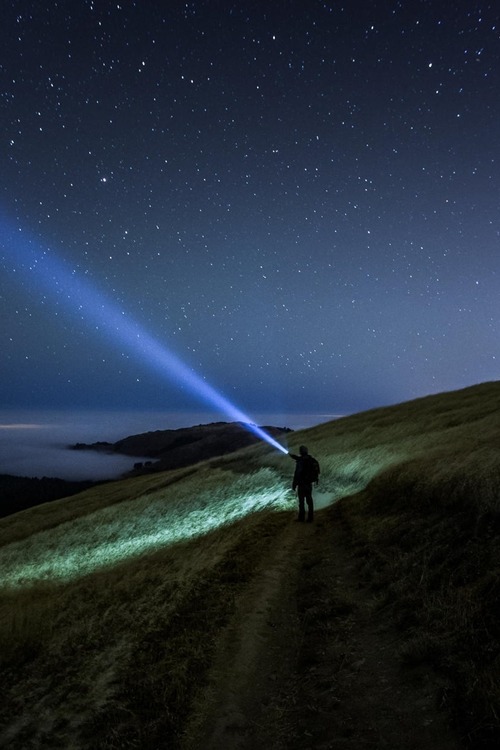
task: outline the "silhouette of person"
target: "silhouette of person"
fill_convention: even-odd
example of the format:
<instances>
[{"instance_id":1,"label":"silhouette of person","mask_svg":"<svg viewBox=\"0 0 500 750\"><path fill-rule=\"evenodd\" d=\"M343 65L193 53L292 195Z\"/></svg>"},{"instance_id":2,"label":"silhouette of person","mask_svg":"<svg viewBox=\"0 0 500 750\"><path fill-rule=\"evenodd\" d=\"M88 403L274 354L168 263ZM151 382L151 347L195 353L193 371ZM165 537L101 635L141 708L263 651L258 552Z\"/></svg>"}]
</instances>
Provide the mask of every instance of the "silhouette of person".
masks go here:
<instances>
[{"instance_id":1,"label":"silhouette of person","mask_svg":"<svg viewBox=\"0 0 500 750\"><path fill-rule=\"evenodd\" d=\"M317 484L319 477L320 469L318 461L309 455L307 446L301 445L299 448L299 455L289 453L290 457L296 462L292 485L293 492L297 489L298 493L299 512L297 521L301 522L305 522L305 504L307 504L308 511L307 522L313 522L314 510L313 505L312 486L313 482Z\"/></svg>"}]
</instances>

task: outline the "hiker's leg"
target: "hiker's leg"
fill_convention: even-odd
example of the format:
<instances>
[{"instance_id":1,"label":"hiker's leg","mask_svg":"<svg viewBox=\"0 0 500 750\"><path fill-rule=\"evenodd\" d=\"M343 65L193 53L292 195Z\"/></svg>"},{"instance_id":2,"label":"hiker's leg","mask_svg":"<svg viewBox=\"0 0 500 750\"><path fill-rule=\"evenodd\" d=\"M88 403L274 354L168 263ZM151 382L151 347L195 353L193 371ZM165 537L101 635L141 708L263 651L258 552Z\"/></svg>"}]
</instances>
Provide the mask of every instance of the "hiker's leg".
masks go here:
<instances>
[{"instance_id":1,"label":"hiker's leg","mask_svg":"<svg viewBox=\"0 0 500 750\"><path fill-rule=\"evenodd\" d=\"M308 514L307 521L312 523L314 514L313 502L312 491L312 487L309 487L305 497L306 503L307 501L308 510Z\"/></svg>"},{"instance_id":2,"label":"hiker's leg","mask_svg":"<svg viewBox=\"0 0 500 750\"><path fill-rule=\"evenodd\" d=\"M304 504L305 500L305 496L304 489L299 486L298 489L298 496L299 508L298 521L305 521L305 506Z\"/></svg>"}]
</instances>

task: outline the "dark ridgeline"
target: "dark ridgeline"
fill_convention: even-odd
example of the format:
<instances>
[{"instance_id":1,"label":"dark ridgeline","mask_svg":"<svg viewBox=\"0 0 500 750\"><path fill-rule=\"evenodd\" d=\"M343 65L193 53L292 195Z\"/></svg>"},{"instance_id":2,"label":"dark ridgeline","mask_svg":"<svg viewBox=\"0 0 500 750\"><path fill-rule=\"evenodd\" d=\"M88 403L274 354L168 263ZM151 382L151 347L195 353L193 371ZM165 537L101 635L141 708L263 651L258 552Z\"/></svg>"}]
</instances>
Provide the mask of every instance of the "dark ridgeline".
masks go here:
<instances>
[{"instance_id":1,"label":"dark ridgeline","mask_svg":"<svg viewBox=\"0 0 500 750\"><path fill-rule=\"evenodd\" d=\"M201 461L227 454L263 441L238 423L217 422L209 424L171 430L160 430L131 436L112 443L77 444L71 447L77 450L95 450L131 456L149 457L151 461L136 464L132 474L157 472L188 466ZM293 431L288 428L279 428L266 426L262 428L276 439Z\"/></svg>"},{"instance_id":2,"label":"dark ridgeline","mask_svg":"<svg viewBox=\"0 0 500 750\"><path fill-rule=\"evenodd\" d=\"M41 504L79 493L97 484L101 484L104 482L84 481L70 481L57 478L46 477L38 478L7 475L0 475L0 517L4 517Z\"/></svg>"}]
</instances>

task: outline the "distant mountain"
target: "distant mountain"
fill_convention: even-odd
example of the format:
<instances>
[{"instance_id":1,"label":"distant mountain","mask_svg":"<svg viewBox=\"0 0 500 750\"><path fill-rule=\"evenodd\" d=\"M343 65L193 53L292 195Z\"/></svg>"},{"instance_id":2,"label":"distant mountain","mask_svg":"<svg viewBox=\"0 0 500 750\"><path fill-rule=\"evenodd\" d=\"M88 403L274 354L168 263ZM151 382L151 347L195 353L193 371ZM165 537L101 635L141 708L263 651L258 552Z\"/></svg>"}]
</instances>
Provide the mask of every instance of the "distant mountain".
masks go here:
<instances>
[{"instance_id":1,"label":"distant mountain","mask_svg":"<svg viewBox=\"0 0 500 750\"><path fill-rule=\"evenodd\" d=\"M130 456L149 457L151 461L137 463L132 474L157 472L180 468L197 463L201 461L231 453L245 447L258 443L262 441L239 423L216 422L208 424L170 430L159 430L130 436L113 443L99 442L91 444L78 443L70 447L75 450L93 450ZM266 426L262 428L274 438L279 438L291 432L290 428Z\"/></svg>"}]
</instances>

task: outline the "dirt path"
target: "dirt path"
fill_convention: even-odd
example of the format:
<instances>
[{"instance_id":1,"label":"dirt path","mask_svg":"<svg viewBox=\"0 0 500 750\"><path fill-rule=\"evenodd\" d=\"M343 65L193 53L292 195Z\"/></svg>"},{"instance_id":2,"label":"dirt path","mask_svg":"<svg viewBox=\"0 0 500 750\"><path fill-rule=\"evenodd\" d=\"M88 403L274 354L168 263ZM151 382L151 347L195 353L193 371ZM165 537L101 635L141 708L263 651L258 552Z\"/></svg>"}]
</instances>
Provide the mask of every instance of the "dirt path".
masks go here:
<instances>
[{"instance_id":1,"label":"dirt path","mask_svg":"<svg viewBox=\"0 0 500 750\"><path fill-rule=\"evenodd\" d=\"M314 525L286 522L273 547L238 602L234 618L219 639L218 652L211 674L210 685L199 707L198 716L190 730L189 750L328 750L360 750L376 748L415 750L459 750L463 746L447 723L447 715L438 708L448 687L432 672L402 667L398 654L402 637L360 579L349 542L331 508L318 513Z\"/></svg>"}]
</instances>

